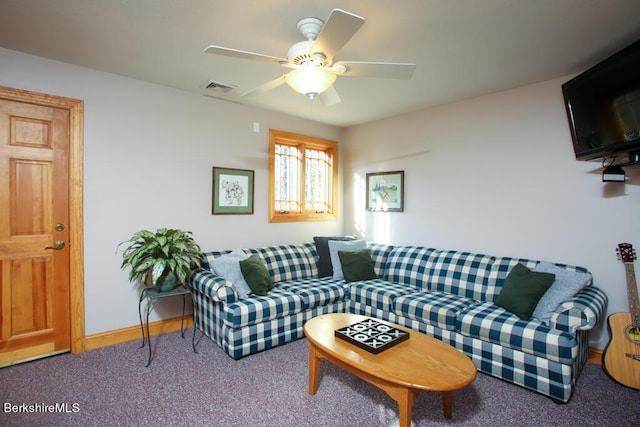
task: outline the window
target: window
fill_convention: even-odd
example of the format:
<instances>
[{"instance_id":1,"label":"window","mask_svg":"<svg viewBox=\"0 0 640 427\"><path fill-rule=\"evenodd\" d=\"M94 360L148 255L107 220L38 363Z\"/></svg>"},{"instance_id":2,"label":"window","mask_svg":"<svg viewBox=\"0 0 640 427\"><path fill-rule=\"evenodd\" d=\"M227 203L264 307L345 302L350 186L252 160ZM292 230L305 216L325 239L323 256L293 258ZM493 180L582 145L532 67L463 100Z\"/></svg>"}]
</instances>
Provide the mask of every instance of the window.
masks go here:
<instances>
[{"instance_id":1,"label":"window","mask_svg":"<svg viewBox=\"0 0 640 427\"><path fill-rule=\"evenodd\" d=\"M278 222L328 220L336 220L337 200L338 142L275 130L270 130L269 163L269 222Z\"/></svg>"}]
</instances>

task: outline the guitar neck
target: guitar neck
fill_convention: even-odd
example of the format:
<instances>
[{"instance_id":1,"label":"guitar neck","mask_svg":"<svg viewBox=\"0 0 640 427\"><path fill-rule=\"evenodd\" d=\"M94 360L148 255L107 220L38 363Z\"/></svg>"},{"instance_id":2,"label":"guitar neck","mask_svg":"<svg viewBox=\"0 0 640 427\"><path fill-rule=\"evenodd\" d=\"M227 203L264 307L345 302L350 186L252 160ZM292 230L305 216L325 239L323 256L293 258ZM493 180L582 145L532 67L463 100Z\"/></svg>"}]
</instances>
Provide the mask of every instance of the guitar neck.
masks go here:
<instances>
[{"instance_id":1,"label":"guitar neck","mask_svg":"<svg viewBox=\"0 0 640 427\"><path fill-rule=\"evenodd\" d=\"M640 328L640 303L638 295L638 291L633 263L625 262L626 275L627 287L628 298L630 311L633 318L633 325Z\"/></svg>"}]
</instances>

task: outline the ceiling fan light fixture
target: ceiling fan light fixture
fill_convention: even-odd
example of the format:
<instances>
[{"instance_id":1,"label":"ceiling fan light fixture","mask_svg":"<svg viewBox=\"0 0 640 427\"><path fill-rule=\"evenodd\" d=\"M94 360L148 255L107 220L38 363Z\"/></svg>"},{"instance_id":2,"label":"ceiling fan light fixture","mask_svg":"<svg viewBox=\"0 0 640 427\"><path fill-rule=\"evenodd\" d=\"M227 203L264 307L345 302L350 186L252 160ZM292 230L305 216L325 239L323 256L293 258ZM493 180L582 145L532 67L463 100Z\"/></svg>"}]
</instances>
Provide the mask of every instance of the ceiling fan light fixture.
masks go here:
<instances>
[{"instance_id":1,"label":"ceiling fan light fixture","mask_svg":"<svg viewBox=\"0 0 640 427\"><path fill-rule=\"evenodd\" d=\"M293 71L286 76L286 83L297 92L303 94L311 99L313 99L319 94L327 90L335 81L337 77L335 73L325 68L317 68L301 68Z\"/></svg>"},{"instance_id":2,"label":"ceiling fan light fixture","mask_svg":"<svg viewBox=\"0 0 640 427\"><path fill-rule=\"evenodd\" d=\"M334 57L353 36L365 22L365 18L340 9L333 9L325 22L317 18L304 18L298 21L297 27L306 40L296 43L290 47L286 58L277 57L236 49L212 45L204 49L207 53L270 63L293 70L261 85L241 95L241 97L255 97L280 86L285 83L298 92L311 99L323 93L323 105L328 106L340 102L340 98L332 86L338 76L346 75L358 77L390 78L407 80L412 77L416 64L400 63L345 61L334 63Z\"/></svg>"}]
</instances>

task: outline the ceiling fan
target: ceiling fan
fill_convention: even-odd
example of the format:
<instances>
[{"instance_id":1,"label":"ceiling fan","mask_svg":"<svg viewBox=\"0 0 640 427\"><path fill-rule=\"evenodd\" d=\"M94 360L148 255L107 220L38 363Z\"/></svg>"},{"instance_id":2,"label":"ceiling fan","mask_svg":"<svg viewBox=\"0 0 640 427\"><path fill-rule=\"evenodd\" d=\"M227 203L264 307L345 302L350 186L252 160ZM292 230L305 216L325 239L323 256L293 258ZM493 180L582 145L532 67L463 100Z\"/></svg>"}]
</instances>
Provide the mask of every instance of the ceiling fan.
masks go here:
<instances>
[{"instance_id":1,"label":"ceiling fan","mask_svg":"<svg viewBox=\"0 0 640 427\"><path fill-rule=\"evenodd\" d=\"M352 37L366 21L363 17L338 9L333 9L325 23L320 19L311 17L298 20L297 27L307 40L296 43L290 47L286 58L277 57L230 48L211 45L204 50L208 53L273 63L293 70L242 95L242 97L252 97L260 95L285 83L312 100L319 96L327 107L341 101L333 85L338 76L350 76L404 79L410 79L416 66L411 63L400 63L345 61L333 62L334 56Z\"/></svg>"}]
</instances>

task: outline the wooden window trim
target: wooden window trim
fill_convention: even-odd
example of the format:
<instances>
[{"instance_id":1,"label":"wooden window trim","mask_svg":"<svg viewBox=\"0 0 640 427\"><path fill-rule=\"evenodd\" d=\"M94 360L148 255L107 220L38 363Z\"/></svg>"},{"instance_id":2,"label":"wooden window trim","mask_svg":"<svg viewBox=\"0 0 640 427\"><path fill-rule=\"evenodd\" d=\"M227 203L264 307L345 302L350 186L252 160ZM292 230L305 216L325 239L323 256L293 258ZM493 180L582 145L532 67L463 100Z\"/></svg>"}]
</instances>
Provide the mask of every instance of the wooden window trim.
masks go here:
<instances>
[{"instance_id":1,"label":"wooden window trim","mask_svg":"<svg viewBox=\"0 0 640 427\"><path fill-rule=\"evenodd\" d=\"M313 221L334 221L338 219L337 211L338 209L338 142L330 140L294 133L271 129L269 135L269 222L290 222ZM303 211L299 213L281 213L275 210L275 205L274 201L275 193L275 148L276 144L300 146L317 150L327 151L332 157L332 180L331 203L332 207L331 212L318 213L309 211ZM305 188L304 181L300 187L302 206L304 206L304 196ZM305 177L304 164L303 160L301 176Z\"/></svg>"}]
</instances>

